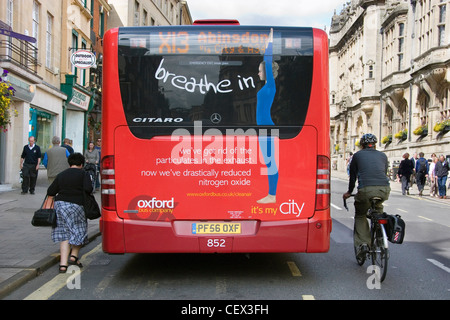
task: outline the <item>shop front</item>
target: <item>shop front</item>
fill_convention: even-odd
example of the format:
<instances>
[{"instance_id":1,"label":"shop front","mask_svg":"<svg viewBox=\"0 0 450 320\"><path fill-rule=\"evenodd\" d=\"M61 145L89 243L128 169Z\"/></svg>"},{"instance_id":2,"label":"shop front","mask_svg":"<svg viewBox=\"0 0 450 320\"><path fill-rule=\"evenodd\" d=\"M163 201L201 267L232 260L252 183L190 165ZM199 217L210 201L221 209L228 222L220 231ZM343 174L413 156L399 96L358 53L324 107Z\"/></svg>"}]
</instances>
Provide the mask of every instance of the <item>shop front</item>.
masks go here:
<instances>
[{"instance_id":1,"label":"shop front","mask_svg":"<svg viewBox=\"0 0 450 320\"><path fill-rule=\"evenodd\" d=\"M10 188L13 183L18 182L18 172L19 162L15 163L15 159L18 159L21 154L17 155L18 150L17 141L22 141L22 132L21 128L25 127L28 128L24 123L24 119L28 119L28 113L25 114L24 110L28 111L28 106L35 96L36 90L36 85L33 83L37 83L41 80L37 77L30 77L31 81L15 74L10 70L13 68L9 68L8 76L3 78L15 89L15 92L12 104L15 111L10 111L11 115L11 124L0 131L0 191L4 188ZM3 74L3 68L0 68L0 75Z\"/></svg>"},{"instance_id":2,"label":"shop front","mask_svg":"<svg viewBox=\"0 0 450 320\"><path fill-rule=\"evenodd\" d=\"M83 153L87 143L87 114L92 108L92 93L80 86L75 82L76 76L72 75L66 75L66 83L61 84L61 89L67 96L67 100L65 101L63 115L63 139L68 137L72 142L72 146L75 152Z\"/></svg>"},{"instance_id":3,"label":"shop front","mask_svg":"<svg viewBox=\"0 0 450 320\"><path fill-rule=\"evenodd\" d=\"M46 152L51 145L52 136L56 135L61 136L62 112L63 101L68 98L59 89L44 82L42 78L34 74L25 74L18 68L8 64L9 72L7 81L16 89L13 101L14 109L18 112L11 119L11 124L7 129L9 130L0 132L0 189L4 188L8 189L19 184L19 172L20 156L24 145L28 144L28 137L33 135L36 139L36 143L40 146L42 153Z\"/></svg>"}]
</instances>

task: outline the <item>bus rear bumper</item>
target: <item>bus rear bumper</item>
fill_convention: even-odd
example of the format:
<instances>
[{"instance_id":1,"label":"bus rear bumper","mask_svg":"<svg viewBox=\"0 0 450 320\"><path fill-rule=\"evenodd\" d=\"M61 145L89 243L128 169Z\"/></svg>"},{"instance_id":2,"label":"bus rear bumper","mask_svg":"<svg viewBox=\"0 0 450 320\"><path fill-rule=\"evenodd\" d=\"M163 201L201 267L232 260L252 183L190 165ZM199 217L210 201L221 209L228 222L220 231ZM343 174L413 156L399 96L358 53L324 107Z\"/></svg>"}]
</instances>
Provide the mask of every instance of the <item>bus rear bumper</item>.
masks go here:
<instances>
[{"instance_id":1,"label":"bus rear bumper","mask_svg":"<svg viewBox=\"0 0 450 320\"><path fill-rule=\"evenodd\" d=\"M331 225L331 219L323 220L310 219L302 220L272 221L246 220L240 221L243 231L239 234L192 234L192 224L197 221L180 221L176 220L171 222L147 221L115 219L101 219L101 230L103 234L103 251L109 253L204 253L227 253L276 252L327 252L329 248Z\"/></svg>"}]
</instances>

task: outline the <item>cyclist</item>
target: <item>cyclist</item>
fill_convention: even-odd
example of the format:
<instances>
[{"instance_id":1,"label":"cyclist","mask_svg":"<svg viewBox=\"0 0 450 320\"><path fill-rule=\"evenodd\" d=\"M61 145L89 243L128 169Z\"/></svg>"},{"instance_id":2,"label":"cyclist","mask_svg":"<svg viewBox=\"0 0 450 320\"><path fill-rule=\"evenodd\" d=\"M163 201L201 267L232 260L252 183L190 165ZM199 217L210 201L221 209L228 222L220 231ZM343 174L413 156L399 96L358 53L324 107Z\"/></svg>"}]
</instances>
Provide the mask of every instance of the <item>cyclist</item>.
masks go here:
<instances>
[{"instance_id":1,"label":"cyclist","mask_svg":"<svg viewBox=\"0 0 450 320\"><path fill-rule=\"evenodd\" d=\"M378 212L383 213L383 207L382 202L388 199L390 192L389 178L387 177L388 165L388 160L385 154L376 150L377 139L375 135L369 133L363 135L360 140L360 145L362 149L354 154L350 166L350 176L348 190L343 196L344 199L349 198L355 186L356 179L358 178L358 188L354 203L355 209L354 236L354 245L358 257L365 256L369 249L370 237L370 230L366 214L371 205L370 199L375 196L382 199L376 208Z\"/></svg>"}]
</instances>

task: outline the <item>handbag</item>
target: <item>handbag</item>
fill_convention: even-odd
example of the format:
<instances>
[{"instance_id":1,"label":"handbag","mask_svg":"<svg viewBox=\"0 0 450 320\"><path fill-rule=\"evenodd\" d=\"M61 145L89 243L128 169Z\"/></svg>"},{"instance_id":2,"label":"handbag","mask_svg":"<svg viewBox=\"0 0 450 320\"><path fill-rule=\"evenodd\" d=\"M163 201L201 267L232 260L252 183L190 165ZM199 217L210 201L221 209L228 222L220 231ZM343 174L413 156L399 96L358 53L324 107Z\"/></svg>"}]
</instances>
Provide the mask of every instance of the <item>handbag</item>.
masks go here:
<instances>
[{"instance_id":1,"label":"handbag","mask_svg":"<svg viewBox=\"0 0 450 320\"><path fill-rule=\"evenodd\" d=\"M37 227L46 226L56 227L56 222L57 218L56 215L56 211L54 208L54 198L55 197L46 195L46 196L41 206L41 208L34 212L31 222L32 225Z\"/></svg>"},{"instance_id":2,"label":"handbag","mask_svg":"<svg viewBox=\"0 0 450 320\"><path fill-rule=\"evenodd\" d=\"M98 204L95 198L92 194L88 194L87 192L83 192L83 205L86 218L90 220L98 219L101 215L100 209Z\"/></svg>"}]
</instances>

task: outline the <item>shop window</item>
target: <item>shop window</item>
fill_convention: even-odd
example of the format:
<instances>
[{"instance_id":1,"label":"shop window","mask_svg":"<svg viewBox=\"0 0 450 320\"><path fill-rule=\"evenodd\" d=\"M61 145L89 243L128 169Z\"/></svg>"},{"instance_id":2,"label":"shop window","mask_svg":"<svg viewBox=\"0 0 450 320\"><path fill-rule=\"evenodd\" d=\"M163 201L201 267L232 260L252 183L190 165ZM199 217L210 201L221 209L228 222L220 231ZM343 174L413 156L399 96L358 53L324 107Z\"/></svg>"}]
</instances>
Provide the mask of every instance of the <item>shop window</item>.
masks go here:
<instances>
[{"instance_id":1,"label":"shop window","mask_svg":"<svg viewBox=\"0 0 450 320\"><path fill-rule=\"evenodd\" d=\"M35 108L30 108L29 134L29 136L34 136L36 140L37 145L39 145L43 154L52 146L53 131L53 116L46 112L39 110Z\"/></svg>"}]
</instances>

